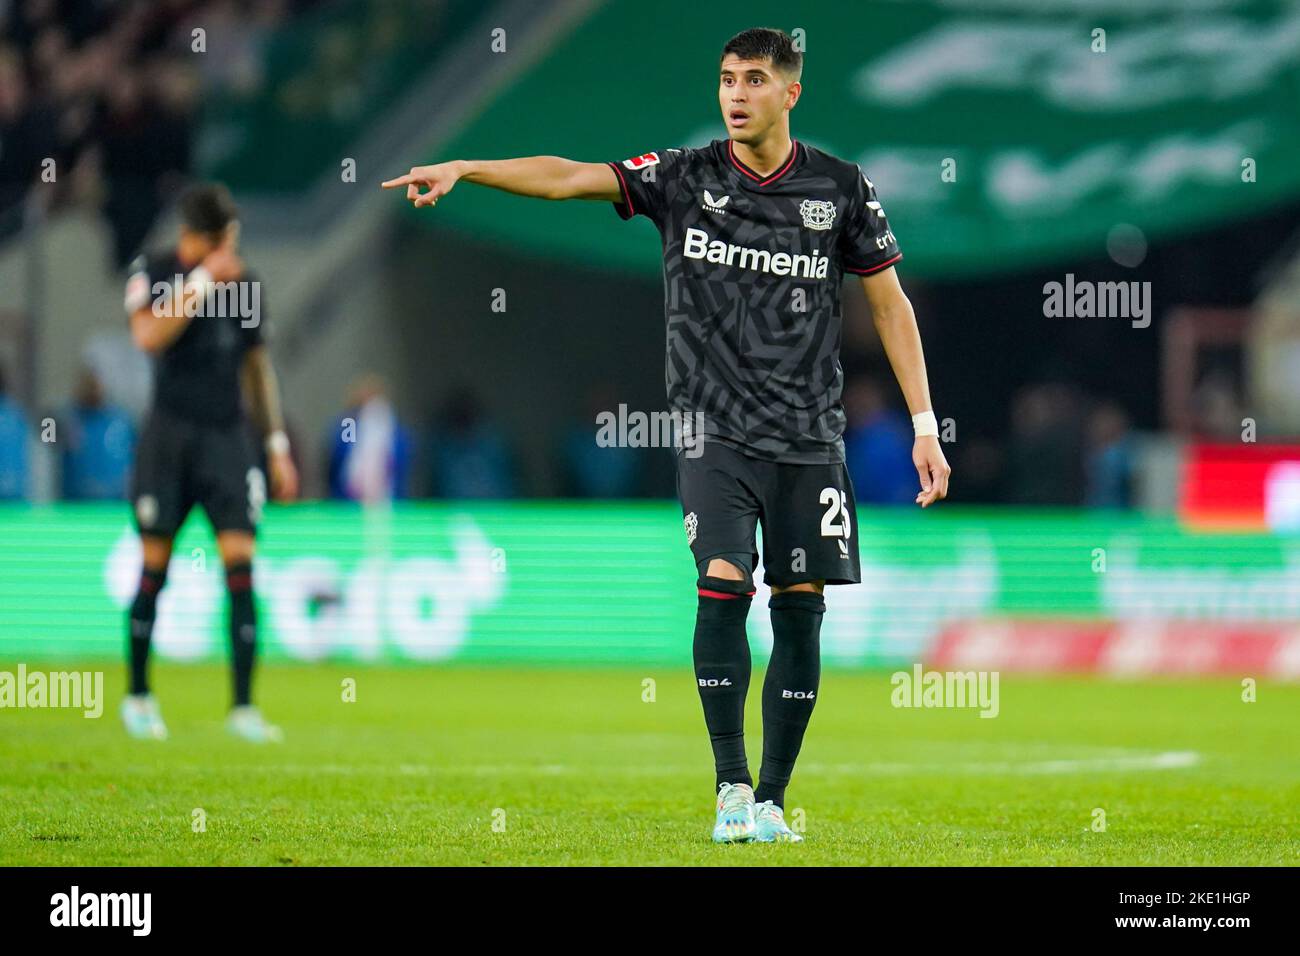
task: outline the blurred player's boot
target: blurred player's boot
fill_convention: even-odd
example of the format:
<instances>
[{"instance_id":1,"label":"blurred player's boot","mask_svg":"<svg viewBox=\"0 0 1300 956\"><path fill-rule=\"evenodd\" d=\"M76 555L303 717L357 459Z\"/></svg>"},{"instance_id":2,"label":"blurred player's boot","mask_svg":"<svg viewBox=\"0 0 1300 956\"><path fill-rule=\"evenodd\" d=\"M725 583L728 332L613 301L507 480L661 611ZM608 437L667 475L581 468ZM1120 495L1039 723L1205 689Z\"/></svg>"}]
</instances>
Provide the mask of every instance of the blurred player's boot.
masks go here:
<instances>
[{"instance_id":1,"label":"blurred player's boot","mask_svg":"<svg viewBox=\"0 0 1300 956\"><path fill-rule=\"evenodd\" d=\"M782 842L795 843L803 841L803 837L790 829L784 821L782 809L769 800L756 805L754 810L755 824L754 841L759 842Z\"/></svg>"},{"instance_id":2,"label":"blurred player's boot","mask_svg":"<svg viewBox=\"0 0 1300 956\"><path fill-rule=\"evenodd\" d=\"M718 792L716 822L712 832L712 840L716 843L744 842L752 840L755 832L754 795L752 788L744 784L723 783Z\"/></svg>"},{"instance_id":3,"label":"blurred player's boot","mask_svg":"<svg viewBox=\"0 0 1300 956\"><path fill-rule=\"evenodd\" d=\"M161 718L158 702L151 694L129 695L123 699L120 711L123 722L129 735L135 739L164 740L168 737L167 729Z\"/></svg>"},{"instance_id":4,"label":"blurred player's boot","mask_svg":"<svg viewBox=\"0 0 1300 956\"><path fill-rule=\"evenodd\" d=\"M227 728L230 733L247 741L257 743L279 742L284 738L280 728L265 721L260 712L255 706L247 705L233 708L227 720Z\"/></svg>"}]
</instances>

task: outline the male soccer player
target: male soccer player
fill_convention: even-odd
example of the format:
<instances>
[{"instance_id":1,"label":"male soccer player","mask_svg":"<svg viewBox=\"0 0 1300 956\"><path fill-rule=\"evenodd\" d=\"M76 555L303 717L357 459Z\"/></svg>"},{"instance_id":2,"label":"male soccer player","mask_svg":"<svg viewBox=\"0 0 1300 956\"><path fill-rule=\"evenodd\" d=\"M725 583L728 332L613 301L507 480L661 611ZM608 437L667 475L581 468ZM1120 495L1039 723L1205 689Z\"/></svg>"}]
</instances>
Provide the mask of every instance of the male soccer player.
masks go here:
<instances>
[{"instance_id":1,"label":"male soccer player","mask_svg":"<svg viewBox=\"0 0 1300 956\"><path fill-rule=\"evenodd\" d=\"M255 530L266 495L265 482L248 429L240 381L265 444L273 491L280 500L295 497L298 479L281 418L278 388L263 335L260 287L237 254L238 224L234 203L224 186L204 185L191 188L179 201L181 224L177 247L160 255L142 256L132 263L124 300L135 344L155 357L154 404L140 438L130 492L142 545L143 567L139 588L129 612L130 691L120 710L128 732L136 738L163 739L168 735L148 682L148 660L158 594L165 584L174 538L194 503L201 504L216 532L228 590L234 702L226 723L230 732L252 742L279 740L280 729L267 723L250 699L256 644L256 623L252 575Z\"/></svg>"},{"instance_id":2,"label":"male soccer player","mask_svg":"<svg viewBox=\"0 0 1300 956\"><path fill-rule=\"evenodd\" d=\"M860 276L874 321L915 422L914 460L922 488L915 501L924 508L946 496L950 469L939 446L916 318L892 267L902 257L872 184L859 167L791 139L788 119L801 94L802 55L782 31L752 28L730 39L720 58L719 102L729 138L701 147L650 151L619 163L584 163L548 156L491 161L456 161L415 168L382 186L403 187L416 207L433 206L461 180L538 198L609 200L623 219L644 214L662 233L667 323L667 385L670 410L696 426L703 454L678 453L678 485L687 536L698 570L698 607L693 649L696 678L715 758L717 797L713 841L799 842L784 820L785 791L816 699L820 672L819 637L825 585L860 581L853 492L844 462L840 292L844 273ZM745 624L754 589L755 527L762 522L764 574L773 591L770 603L774 646L763 690L763 756L755 794L743 743L744 706L751 666Z\"/></svg>"}]
</instances>

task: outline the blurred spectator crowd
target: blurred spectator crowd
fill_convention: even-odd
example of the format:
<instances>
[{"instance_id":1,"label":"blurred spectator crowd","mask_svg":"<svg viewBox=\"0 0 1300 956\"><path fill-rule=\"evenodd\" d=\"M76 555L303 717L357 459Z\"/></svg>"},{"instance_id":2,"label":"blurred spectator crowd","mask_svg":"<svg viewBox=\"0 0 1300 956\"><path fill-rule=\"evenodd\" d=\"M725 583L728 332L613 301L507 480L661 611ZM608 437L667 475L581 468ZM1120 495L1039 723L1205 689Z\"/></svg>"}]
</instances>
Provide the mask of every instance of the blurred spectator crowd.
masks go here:
<instances>
[{"instance_id":1,"label":"blurred spectator crowd","mask_svg":"<svg viewBox=\"0 0 1300 956\"><path fill-rule=\"evenodd\" d=\"M120 268L134 256L155 219L191 171L199 102L216 90L248 82L261 60L257 44L272 27L306 4L272 0L0 0L0 240L20 229L25 197L43 205L83 201L103 210L112 231L114 267ZM198 23L202 23L204 56L192 56ZM223 48L230 37L238 37L238 48ZM239 22L241 29L224 31L219 26Z\"/></svg>"},{"instance_id":2,"label":"blurred spectator crowd","mask_svg":"<svg viewBox=\"0 0 1300 956\"><path fill-rule=\"evenodd\" d=\"M1004 439L996 442L973 437L963 440L954 423L941 421L940 430L946 456L954 468L954 496L969 501L1107 508L1125 508L1133 505L1136 452L1129 417L1117 403L1092 398L1071 385L1051 383L1024 387L1016 396ZM860 376L850 381L845 393L847 461L858 503L910 504L918 493L919 475L912 461L913 431L909 415L886 397L898 388L872 376Z\"/></svg>"},{"instance_id":3,"label":"blurred spectator crowd","mask_svg":"<svg viewBox=\"0 0 1300 956\"><path fill-rule=\"evenodd\" d=\"M101 209L111 229L114 269L134 258L155 219L198 167L238 189L252 185L264 190L296 189L303 177L319 171L375 112L375 104L390 96L452 36L448 10L474 12L474 0L388 0L366 3L319 0L0 0L0 241L21 229L28 197L40 208L75 203Z\"/></svg>"},{"instance_id":4,"label":"blurred spectator crowd","mask_svg":"<svg viewBox=\"0 0 1300 956\"><path fill-rule=\"evenodd\" d=\"M502 499L550 494L574 498L674 497L673 452L662 448L605 447L598 441L597 415L618 408L617 391L608 384L590 388L580 409L546 442L548 460L541 463L527 454L523 442L491 414L473 388L454 387L426 420L411 419L397 408L381 375L368 371L351 384L339 410L323 425L320 463L297 462L323 497L371 503L407 498ZM943 447L961 483L952 496L966 502L1117 508L1134 507L1139 438L1122 406L1063 381L1026 385L1016 393L1003 434L989 439L954 431ZM110 401L93 362L87 362L67 403L36 416L12 396L0 366L0 500L32 498L36 453L44 444L54 451L55 470L47 486L69 501L125 498L139 424L133 412ZM870 505L911 505L918 491L911 422L894 382L885 375L861 373L849 377L844 393L846 458L858 503ZM1196 395L1196 438L1234 440L1242 413L1230 375L1206 375ZM301 434L291 414L289 428L298 455Z\"/></svg>"},{"instance_id":5,"label":"blurred spectator crowd","mask_svg":"<svg viewBox=\"0 0 1300 956\"><path fill-rule=\"evenodd\" d=\"M1140 466L1139 438L1125 409L1115 401L1094 395L1071 383L1055 381L1028 385L1017 391L1003 433L992 438L944 434L944 449L962 482L954 497L967 502L1124 509L1136 505L1136 475ZM431 426L422 430L401 420L377 375L363 376L327 437L329 495L362 501L411 496L459 499L526 497L549 482L526 465L522 449L468 388L452 391ZM891 377L862 372L848 377L844 393L846 458L857 500L860 504L912 506L920 485L913 459L912 423ZM597 415L618 408L617 391L608 384L590 389L585 405L553 439L549 486L570 498L674 497L673 453L657 448L602 447L597 441ZM1231 440L1241 413L1231 380L1208 375L1197 396L1194 433L1199 438ZM373 446L350 435L351 422L371 435Z\"/></svg>"},{"instance_id":6,"label":"blurred spectator crowd","mask_svg":"<svg viewBox=\"0 0 1300 956\"><path fill-rule=\"evenodd\" d=\"M4 373L0 368L0 500L21 500L33 496L33 475L36 464L35 449L44 445L56 451L57 478L53 485L64 500L125 500L136 441L136 428L130 413L107 400L100 379L90 368L84 368L79 377L75 393L64 408L54 410L36 423L10 393Z\"/></svg>"}]
</instances>

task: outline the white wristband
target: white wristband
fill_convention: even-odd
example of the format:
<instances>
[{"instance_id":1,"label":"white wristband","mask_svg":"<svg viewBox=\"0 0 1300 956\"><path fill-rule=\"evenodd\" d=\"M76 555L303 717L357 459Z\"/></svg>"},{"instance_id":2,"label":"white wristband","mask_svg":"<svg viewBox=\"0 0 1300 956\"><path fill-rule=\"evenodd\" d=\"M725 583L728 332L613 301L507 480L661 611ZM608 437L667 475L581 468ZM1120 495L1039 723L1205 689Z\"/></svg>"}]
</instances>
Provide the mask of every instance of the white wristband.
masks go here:
<instances>
[{"instance_id":1,"label":"white wristband","mask_svg":"<svg viewBox=\"0 0 1300 956\"><path fill-rule=\"evenodd\" d=\"M912 416L915 436L919 437L932 436L936 437L939 435L937 418L931 409Z\"/></svg>"},{"instance_id":2,"label":"white wristband","mask_svg":"<svg viewBox=\"0 0 1300 956\"><path fill-rule=\"evenodd\" d=\"M266 436L265 446L268 453L272 455L287 454L290 449L289 439L286 433L282 430L277 430Z\"/></svg>"}]
</instances>

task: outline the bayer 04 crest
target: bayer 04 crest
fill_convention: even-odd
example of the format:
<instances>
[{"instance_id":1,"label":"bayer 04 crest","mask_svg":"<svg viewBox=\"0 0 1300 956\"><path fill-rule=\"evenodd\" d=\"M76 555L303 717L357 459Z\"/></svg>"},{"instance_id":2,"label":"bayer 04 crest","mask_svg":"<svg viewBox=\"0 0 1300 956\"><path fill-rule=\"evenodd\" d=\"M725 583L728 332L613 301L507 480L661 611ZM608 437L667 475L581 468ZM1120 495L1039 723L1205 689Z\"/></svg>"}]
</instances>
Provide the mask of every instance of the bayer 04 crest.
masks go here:
<instances>
[{"instance_id":1,"label":"bayer 04 crest","mask_svg":"<svg viewBox=\"0 0 1300 956\"><path fill-rule=\"evenodd\" d=\"M805 199L800 203L799 210L805 227L810 229L823 230L830 229L835 217L836 211L835 205L832 201Z\"/></svg>"}]
</instances>

